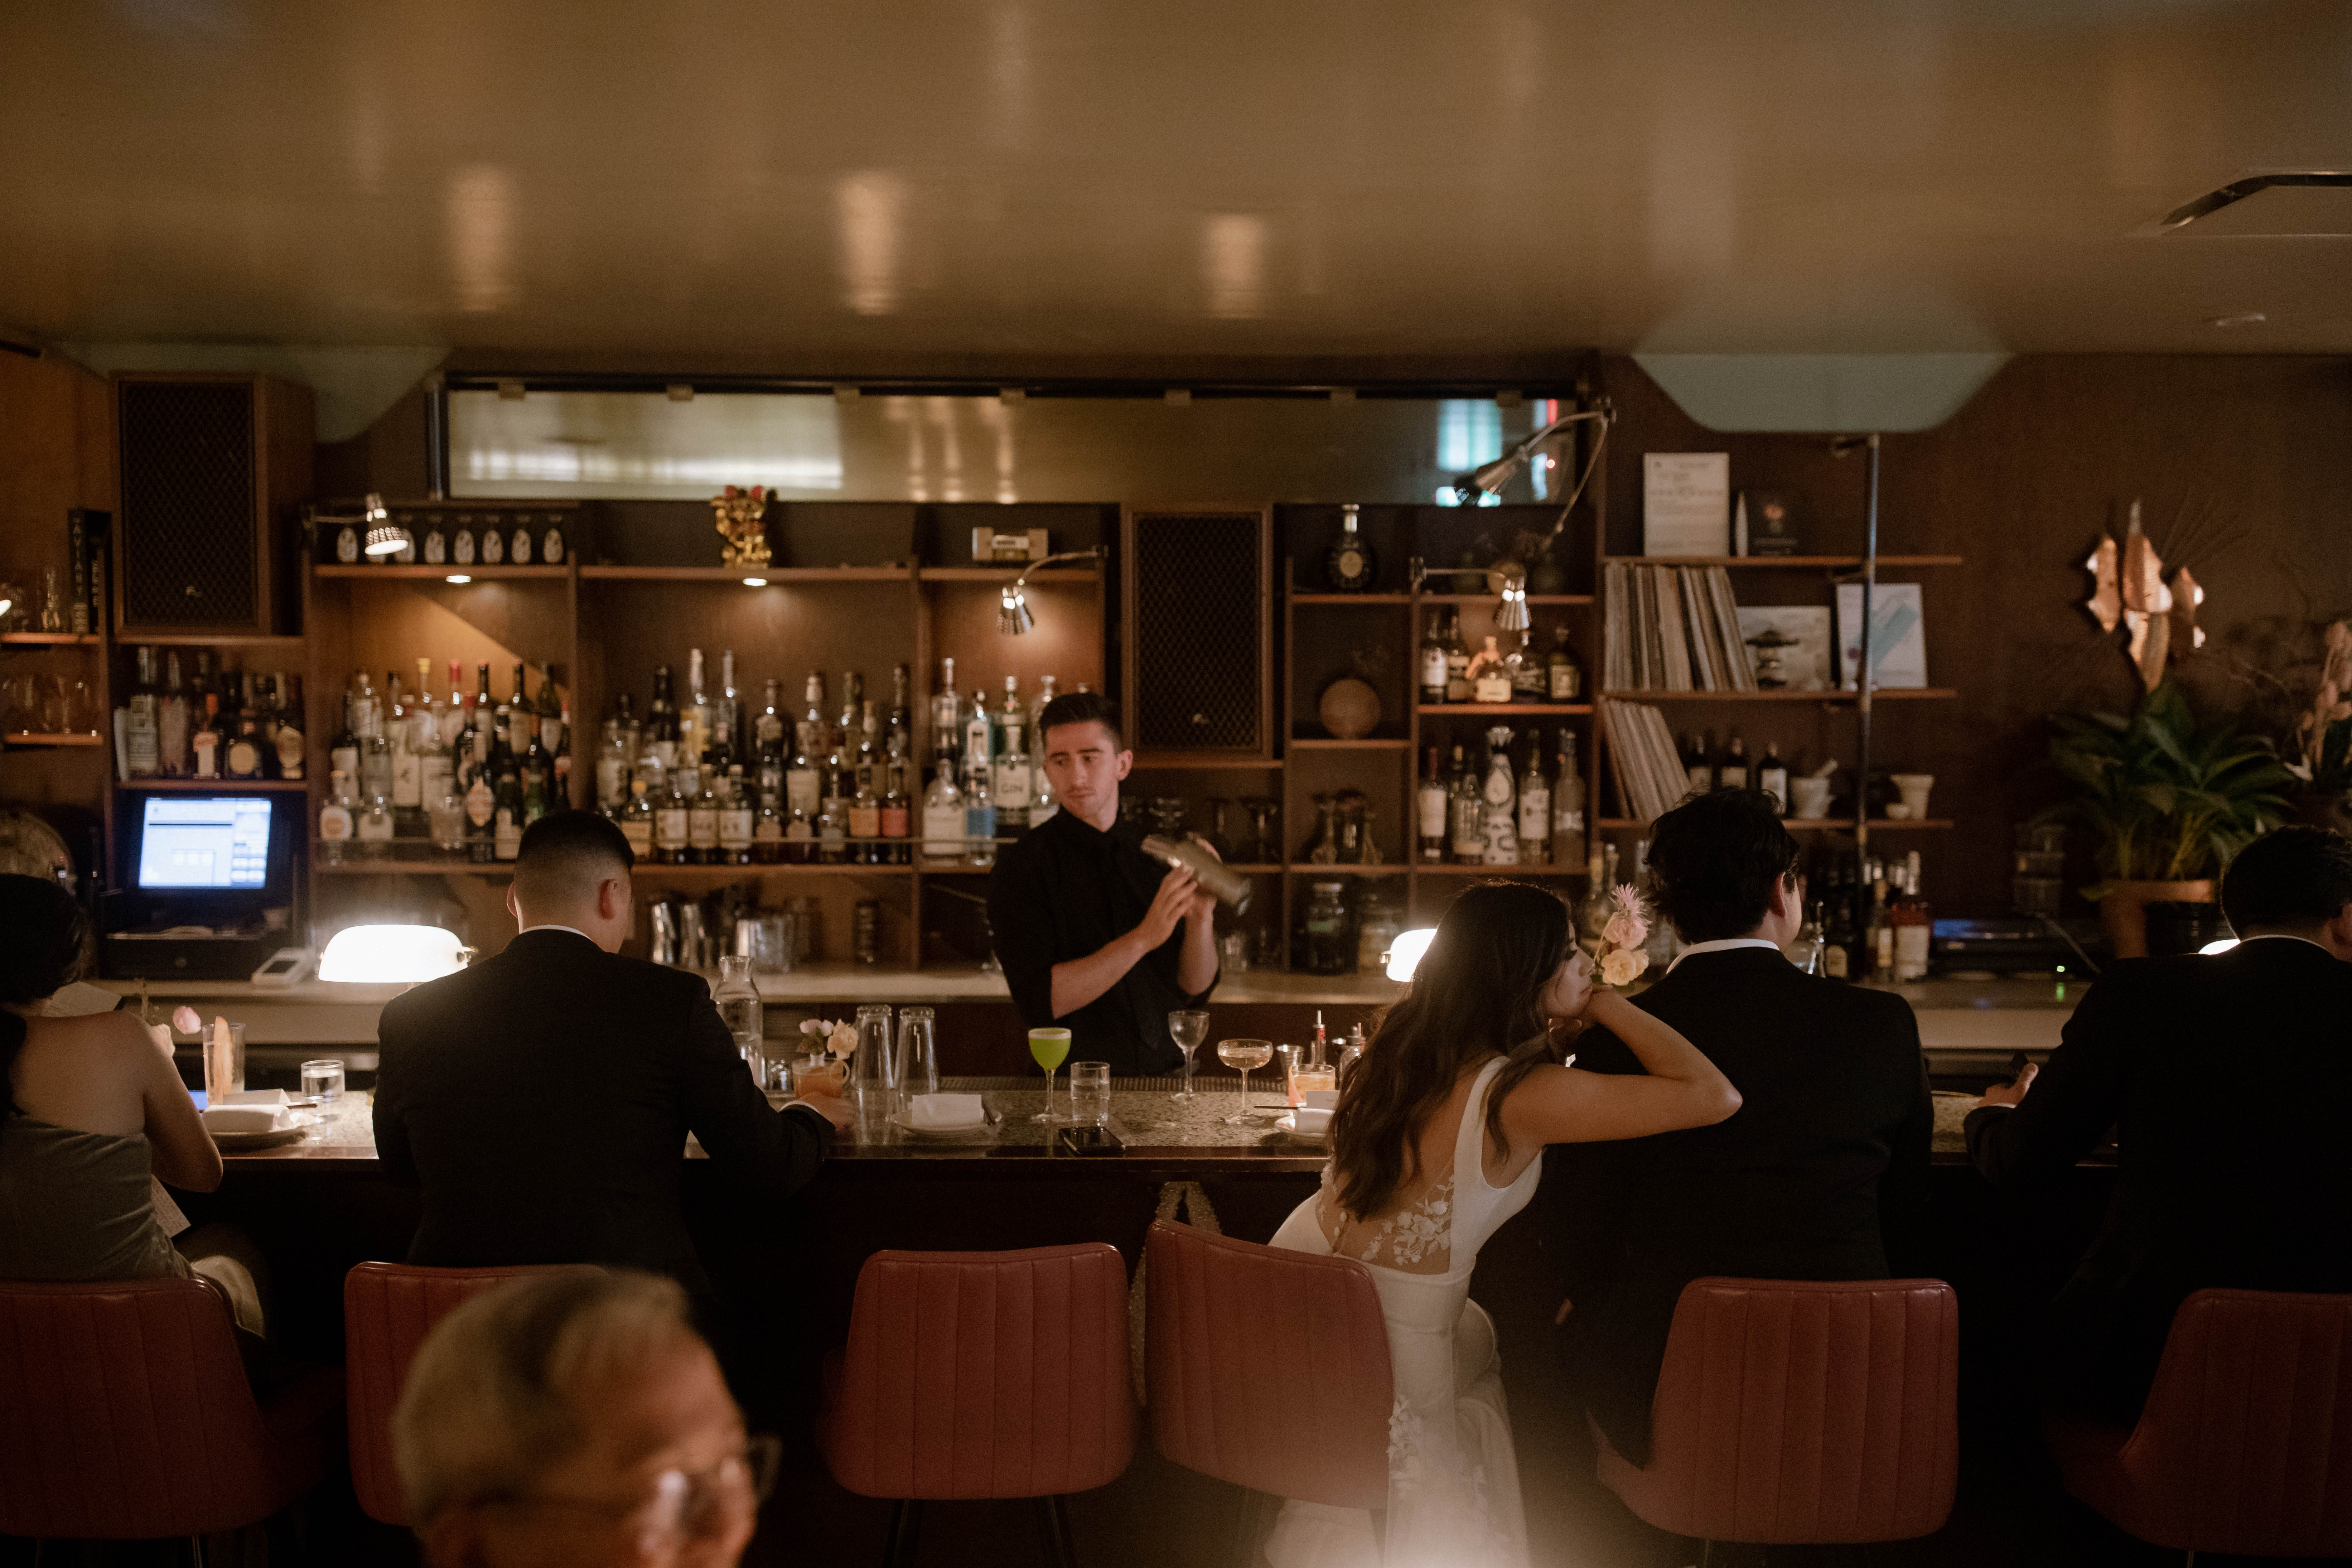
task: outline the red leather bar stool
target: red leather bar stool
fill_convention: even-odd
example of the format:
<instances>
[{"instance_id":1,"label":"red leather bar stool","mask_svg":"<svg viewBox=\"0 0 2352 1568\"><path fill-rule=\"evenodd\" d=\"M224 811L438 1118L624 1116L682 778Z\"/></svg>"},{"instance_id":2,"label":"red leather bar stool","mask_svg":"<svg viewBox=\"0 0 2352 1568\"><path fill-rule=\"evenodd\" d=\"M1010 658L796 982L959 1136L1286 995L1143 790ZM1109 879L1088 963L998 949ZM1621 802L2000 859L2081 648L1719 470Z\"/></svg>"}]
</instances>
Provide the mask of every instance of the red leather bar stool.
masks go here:
<instances>
[{"instance_id":1,"label":"red leather bar stool","mask_svg":"<svg viewBox=\"0 0 2352 1568\"><path fill-rule=\"evenodd\" d=\"M1147 1242L1147 1380L1149 1414L1157 1447L1171 1461L1245 1489L1236 1534L1236 1557L1253 1557L1252 1508L1258 1494L1381 1512L1388 1507L1387 1445L1394 1391L1387 1335L1371 1276L1354 1260L1267 1247L1161 1220L1151 1226Z\"/></svg>"},{"instance_id":2,"label":"red leather bar stool","mask_svg":"<svg viewBox=\"0 0 2352 1568\"><path fill-rule=\"evenodd\" d=\"M878 1252L859 1271L846 1349L828 1360L817 1435L829 1471L845 1490L892 1501L885 1563L893 1568L913 1562L922 1502L937 1500L1034 1498L1046 1554L1063 1568L1076 1563L1063 1498L1109 1483L1126 1471L1133 1453L1136 1416L1128 1348L1126 1269L1116 1247L1097 1243L994 1253Z\"/></svg>"},{"instance_id":3,"label":"red leather bar stool","mask_svg":"<svg viewBox=\"0 0 2352 1568\"><path fill-rule=\"evenodd\" d=\"M353 1487L363 1510L372 1518L389 1525L409 1525L393 1454L391 1421L410 1363L425 1337L440 1320L468 1299L508 1279L549 1271L549 1266L457 1268L427 1268L365 1261L347 1273L344 1297L350 1458Z\"/></svg>"},{"instance_id":4,"label":"red leather bar stool","mask_svg":"<svg viewBox=\"0 0 2352 1568\"><path fill-rule=\"evenodd\" d=\"M87 1284L0 1283L0 1534L47 1540L189 1539L200 1562L202 1536L259 1523L285 1508L329 1473L340 1436L341 1379L332 1368L310 1369L291 1378L265 1402L257 1402L236 1349L229 1314L214 1290L194 1279L167 1278Z\"/></svg>"},{"instance_id":5,"label":"red leather bar stool","mask_svg":"<svg viewBox=\"0 0 2352 1568\"><path fill-rule=\"evenodd\" d=\"M2126 1428L2055 1412L2045 1417L2046 1436L2069 1491L2126 1532L2150 1543L2186 1552L2293 1558L2352 1556L2352 1296L2204 1289L2189 1297L2173 1320L2147 1404L2136 1426Z\"/></svg>"},{"instance_id":6,"label":"red leather bar stool","mask_svg":"<svg viewBox=\"0 0 2352 1568\"><path fill-rule=\"evenodd\" d=\"M1957 1481L1957 1300L1949 1285L1933 1279L1820 1282L1705 1278L1687 1284L1678 1299L1654 1403L1652 1458L1643 1468L1625 1461L1600 1435L1599 1478L1639 1517L1659 1529L1703 1540L1771 1544L1864 1543L1916 1538L1939 1530L1950 1512Z\"/></svg>"}]
</instances>

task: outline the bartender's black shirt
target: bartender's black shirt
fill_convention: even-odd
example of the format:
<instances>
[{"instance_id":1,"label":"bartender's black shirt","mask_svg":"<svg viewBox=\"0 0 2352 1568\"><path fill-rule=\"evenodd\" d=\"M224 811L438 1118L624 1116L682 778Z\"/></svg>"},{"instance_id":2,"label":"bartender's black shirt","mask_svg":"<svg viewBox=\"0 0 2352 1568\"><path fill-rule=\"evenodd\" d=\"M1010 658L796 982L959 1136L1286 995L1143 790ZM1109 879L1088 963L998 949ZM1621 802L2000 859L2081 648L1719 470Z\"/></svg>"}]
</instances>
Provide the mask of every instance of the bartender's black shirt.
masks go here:
<instances>
[{"instance_id":1,"label":"bartender's black shirt","mask_svg":"<svg viewBox=\"0 0 2352 1568\"><path fill-rule=\"evenodd\" d=\"M1016 1006L1029 1027L1058 1026L1072 1029L1071 1060L1108 1061L1115 1078L1179 1071L1183 1056L1168 1033L1168 1013L1200 1007L1210 994L1184 992L1178 978L1184 924L1161 945L1147 953L1101 996L1065 1017L1052 1014L1052 966L1088 955L1139 925L1169 868L1141 852L1141 829L1125 823L1101 832L1065 808L1000 853L990 881L988 910L994 948Z\"/></svg>"}]
</instances>

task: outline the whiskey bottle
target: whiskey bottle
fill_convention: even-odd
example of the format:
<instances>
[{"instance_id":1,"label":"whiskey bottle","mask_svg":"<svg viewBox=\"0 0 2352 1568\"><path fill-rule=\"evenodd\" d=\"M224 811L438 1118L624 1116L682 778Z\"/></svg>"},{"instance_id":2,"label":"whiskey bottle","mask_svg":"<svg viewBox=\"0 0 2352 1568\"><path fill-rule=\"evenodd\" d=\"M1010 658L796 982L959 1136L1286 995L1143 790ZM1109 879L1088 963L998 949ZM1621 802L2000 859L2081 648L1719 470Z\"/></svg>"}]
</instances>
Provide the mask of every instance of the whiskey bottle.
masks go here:
<instances>
[{"instance_id":1,"label":"whiskey bottle","mask_svg":"<svg viewBox=\"0 0 2352 1568\"><path fill-rule=\"evenodd\" d=\"M1433 746L1424 749L1422 778L1416 791L1415 804L1419 858L1424 863L1434 864L1445 861L1448 834L1448 793L1439 773L1439 750Z\"/></svg>"},{"instance_id":2,"label":"whiskey bottle","mask_svg":"<svg viewBox=\"0 0 2352 1568\"><path fill-rule=\"evenodd\" d=\"M711 767L700 766L687 770L693 791L688 805L688 834L690 863L705 865L723 864L719 837L721 806Z\"/></svg>"},{"instance_id":3,"label":"whiskey bottle","mask_svg":"<svg viewBox=\"0 0 2352 1568\"><path fill-rule=\"evenodd\" d=\"M1768 742L1767 752L1758 770L1758 787L1773 797L1781 810L1785 813L1789 798L1788 770L1779 755L1776 742Z\"/></svg>"},{"instance_id":4,"label":"whiskey bottle","mask_svg":"<svg viewBox=\"0 0 2352 1568\"><path fill-rule=\"evenodd\" d=\"M1484 858L1484 838L1481 821L1483 805L1477 781L1465 761L1464 747L1458 744L1453 748L1452 762L1453 774L1448 792L1449 834L1453 862L1459 864L1480 864Z\"/></svg>"},{"instance_id":5,"label":"whiskey bottle","mask_svg":"<svg viewBox=\"0 0 2352 1568\"><path fill-rule=\"evenodd\" d=\"M761 793L759 810L751 830L751 861L758 865L775 865L782 863L784 856L783 824L778 804L779 791L765 790Z\"/></svg>"},{"instance_id":6,"label":"whiskey bottle","mask_svg":"<svg viewBox=\"0 0 2352 1568\"><path fill-rule=\"evenodd\" d=\"M1497 647L1497 637L1488 634L1483 638L1484 646L1471 659L1466 671L1472 689L1473 700L1481 705L1506 705L1511 700L1512 691L1508 672Z\"/></svg>"},{"instance_id":7,"label":"whiskey bottle","mask_svg":"<svg viewBox=\"0 0 2352 1568\"><path fill-rule=\"evenodd\" d=\"M1350 502L1342 506L1341 531L1327 552L1326 580L1333 593L1360 593L1369 591L1378 572L1375 553L1360 531L1359 505Z\"/></svg>"},{"instance_id":8,"label":"whiskey bottle","mask_svg":"<svg viewBox=\"0 0 2352 1568\"><path fill-rule=\"evenodd\" d=\"M179 652L175 649L166 653L164 689L157 706L158 772L165 777L185 777L191 770L190 725L190 707L184 690Z\"/></svg>"},{"instance_id":9,"label":"whiskey bottle","mask_svg":"<svg viewBox=\"0 0 2352 1568\"><path fill-rule=\"evenodd\" d=\"M823 750L824 686L823 675L812 671L804 686L805 715L795 724L793 752L785 771L785 804L789 813L804 815L813 823L820 810L821 787L818 761Z\"/></svg>"},{"instance_id":10,"label":"whiskey bottle","mask_svg":"<svg viewBox=\"0 0 2352 1568\"><path fill-rule=\"evenodd\" d=\"M347 776L341 770L331 770L330 777L330 788L326 803L321 809L320 826L321 859L326 864L341 864L345 858L348 845L354 836L355 825L352 812L344 798L349 787Z\"/></svg>"},{"instance_id":11,"label":"whiskey bottle","mask_svg":"<svg viewBox=\"0 0 2352 1568\"><path fill-rule=\"evenodd\" d=\"M639 777L631 781L629 800L620 808L619 824L638 862L650 864L653 860L653 808L646 797L646 781Z\"/></svg>"},{"instance_id":12,"label":"whiskey bottle","mask_svg":"<svg viewBox=\"0 0 2352 1568\"><path fill-rule=\"evenodd\" d=\"M1563 623L1555 628L1555 643L1545 661L1548 700L1555 703L1573 703L1581 700L1583 689L1583 670L1571 647L1570 628Z\"/></svg>"},{"instance_id":13,"label":"whiskey bottle","mask_svg":"<svg viewBox=\"0 0 2352 1568\"><path fill-rule=\"evenodd\" d=\"M1458 613L1450 609L1447 613L1446 647L1446 686L1445 701L1452 703L1469 702L1472 699L1470 670L1471 653L1463 640Z\"/></svg>"},{"instance_id":14,"label":"whiskey bottle","mask_svg":"<svg viewBox=\"0 0 2352 1568\"><path fill-rule=\"evenodd\" d=\"M1749 771L1741 737L1735 731L1730 736L1718 774L1719 787L1728 790L1744 790L1748 787Z\"/></svg>"},{"instance_id":15,"label":"whiskey bottle","mask_svg":"<svg viewBox=\"0 0 2352 1568\"><path fill-rule=\"evenodd\" d=\"M1708 753L1707 744L1696 731L1687 733L1685 739L1685 760L1688 788L1691 793L1703 794L1711 792L1714 786L1714 772Z\"/></svg>"},{"instance_id":16,"label":"whiskey bottle","mask_svg":"<svg viewBox=\"0 0 2352 1568\"><path fill-rule=\"evenodd\" d=\"M154 777L160 773L159 702L155 679L155 649L142 646L136 649L137 679L128 701L125 731L125 764L129 775L135 778Z\"/></svg>"},{"instance_id":17,"label":"whiskey bottle","mask_svg":"<svg viewBox=\"0 0 2352 1568\"><path fill-rule=\"evenodd\" d=\"M1451 646L1444 633L1444 614L1441 611L1431 611L1419 657L1419 701L1426 705L1442 704L1447 700L1447 669Z\"/></svg>"},{"instance_id":18,"label":"whiskey bottle","mask_svg":"<svg viewBox=\"0 0 2352 1568\"><path fill-rule=\"evenodd\" d=\"M1928 904L1920 891L1920 854L1910 850L1904 871L1904 891L1888 913L1893 928L1893 977L1900 983L1925 980L1929 971L1933 923Z\"/></svg>"},{"instance_id":19,"label":"whiskey bottle","mask_svg":"<svg viewBox=\"0 0 2352 1568\"><path fill-rule=\"evenodd\" d=\"M725 793L719 808L718 834L719 863L739 866L751 864L756 816L740 763L730 764L728 771Z\"/></svg>"},{"instance_id":20,"label":"whiskey bottle","mask_svg":"<svg viewBox=\"0 0 2352 1568\"><path fill-rule=\"evenodd\" d=\"M1578 762L1577 739L1564 725L1559 737L1558 773L1552 786L1552 856L1555 866L1571 870L1584 868L1587 862L1586 790Z\"/></svg>"},{"instance_id":21,"label":"whiskey bottle","mask_svg":"<svg viewBox=\"0 0 2352 1568\"><path fill-rule=\"evenodd\" d=\"M1517 819L1518 863L1528 866L1548 866L1551 859L1551 790L1542 772L1539 736L1530 744L1527 765L1519 779Z\"/></svg>"},{"instance_id":22,"label":"whiskey bottle","mask_svg":"<svg viewBox=\"0 0 2352 1568\"><path fill-rule=\"evenodd\" d=\"M688 798L682 790L690 774L689 769L675 769L667 774L667 793L655 805L653 836L656 862L667 865L683 865L690 862L688 837Z\"/></svg>"},{"instance_id":23,"label":"whiskey bottle","mask_svg":"<svg viewBox=\"0 0 2352 1568\"><path fill-rule=\"evenodd\" d=\"M496 790L493 829L493 857L496 861L511 862L517 858L523 825L523 797L518 772L511 761L499 774Z\"/></svg>"}]
</instances>

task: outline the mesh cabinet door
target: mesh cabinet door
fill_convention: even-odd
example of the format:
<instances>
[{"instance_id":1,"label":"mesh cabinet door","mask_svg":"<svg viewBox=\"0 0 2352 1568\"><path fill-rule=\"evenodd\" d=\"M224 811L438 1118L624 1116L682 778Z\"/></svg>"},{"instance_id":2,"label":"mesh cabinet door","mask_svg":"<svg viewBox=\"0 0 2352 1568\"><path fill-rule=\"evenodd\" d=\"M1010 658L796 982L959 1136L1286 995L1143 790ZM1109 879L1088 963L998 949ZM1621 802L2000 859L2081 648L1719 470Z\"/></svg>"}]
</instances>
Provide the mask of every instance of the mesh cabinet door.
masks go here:
<instances>
[{"instance_id":1,"label":"mesh cabinet door","mask_svg":"<svg viewBox=\"0 0 2352 1568\"><path fill-rule=\"evenodd\" d=\"M307 496L310 467L309 391L263 376L125 374L116 376L120 490L118 530L119 630L268 634L283 629L286 522L290 505Z\"/></svg>"},{"instance_id":2,"label":"mesh cabinet door","mask_svg":"<svg viewBox=\"0 0 2352 1568\"><path fill-rule=\"evenodd\" d=\"M1128 509L1124 514L1125 706L1131 746L1140 752L1264 757L1271 756L1271 508L1203 507Z\"/></svg>"}]
</instances>

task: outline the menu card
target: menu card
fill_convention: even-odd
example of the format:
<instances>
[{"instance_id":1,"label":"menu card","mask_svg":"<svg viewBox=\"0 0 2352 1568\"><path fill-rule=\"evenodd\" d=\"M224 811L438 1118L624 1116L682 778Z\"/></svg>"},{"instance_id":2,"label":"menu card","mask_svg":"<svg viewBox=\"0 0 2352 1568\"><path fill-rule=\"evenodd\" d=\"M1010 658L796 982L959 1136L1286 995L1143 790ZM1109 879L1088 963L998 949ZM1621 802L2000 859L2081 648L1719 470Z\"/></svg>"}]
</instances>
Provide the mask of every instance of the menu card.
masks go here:
<instances>
[{"instance_id":1,"label":"menu card","mask_svg":"<svg viewBox=\"0 0 2352 1568\"><path fill-rule=\"evenodd\" d=\"M1724 556L1731 553L1728 453L1644 453L1643 555L1654 557Z\"/></svg>"}]
</instances>

